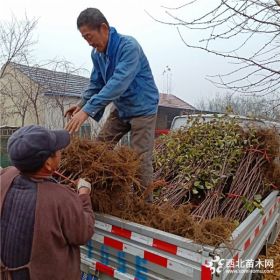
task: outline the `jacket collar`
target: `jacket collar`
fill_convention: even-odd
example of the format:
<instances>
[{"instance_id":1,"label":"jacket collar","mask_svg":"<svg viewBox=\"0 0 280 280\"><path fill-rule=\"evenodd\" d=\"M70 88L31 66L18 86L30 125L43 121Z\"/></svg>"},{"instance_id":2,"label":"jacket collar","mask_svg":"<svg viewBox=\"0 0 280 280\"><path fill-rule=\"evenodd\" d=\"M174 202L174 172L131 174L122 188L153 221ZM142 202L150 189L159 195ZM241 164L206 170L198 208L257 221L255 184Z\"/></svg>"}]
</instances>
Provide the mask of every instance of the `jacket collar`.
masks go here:
<instances>
[{"instance_id":1,"label":"jacket collar","mask_svg":"<svg viewBox=\"0 0 280 280\"><path fill-rule=\"evenodd\" d=\"M120 40L120 35L119 35L114 27L110 27L109 36L109 38L106 52L106 56L111 57L116 53L116 49L118 48Z\"/></svg>"}]
</instances>

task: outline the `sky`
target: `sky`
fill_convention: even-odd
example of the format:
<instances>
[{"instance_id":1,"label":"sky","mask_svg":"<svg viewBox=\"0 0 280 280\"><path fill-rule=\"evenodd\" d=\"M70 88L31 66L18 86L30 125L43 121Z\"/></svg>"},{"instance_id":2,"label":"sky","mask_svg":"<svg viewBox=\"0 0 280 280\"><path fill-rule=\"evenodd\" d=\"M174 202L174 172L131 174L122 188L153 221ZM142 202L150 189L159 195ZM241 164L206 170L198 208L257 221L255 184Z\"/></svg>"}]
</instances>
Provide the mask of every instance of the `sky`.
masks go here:
<instances>
[{"instance_id":1,"label":"sky","mask_svg":"<svg viewBox=\"0 0 280 280\"><path fill-rule=\"evenodd\" d=\"M207 75L213 75L226 72L230 69L227 61L201 51L187 48L181 40L175 27L157 22L148 15L146 11L157 19L166 21L170 20L163 7L175 7L183 5L185 0L143 0L139 1L127 0L97 0L93 1L83 0L50 0L46 1L32 0L10 0L1 2L0 20L10 20L12 14L18 18L23 18L25 14L30 18L38 18L39 22L34 35L38 42L35 47L33 54L37 61L45 61L53 59L65 59L71 62L78 68L82 67L91 71L92 65L90 57L91 48L81 36L76 27L76 18L82 10L89 7L94 7L100 9L106 17L110 25L115 27L119 33L130 35L136 38L141 45L150 63L155 80L160 92L166 92L174 94L192 105L197 105L202 99L206 100L212 97L220 90L206 79ZM212 0L211 4L185 9L178 11L181 17L198 15L218 0ZM189 41L198 39L195 30L184 34ZM171 71L163 73L167 65ZM167 81L169 85L167 91Z\"/></svg>"}]
</instances>

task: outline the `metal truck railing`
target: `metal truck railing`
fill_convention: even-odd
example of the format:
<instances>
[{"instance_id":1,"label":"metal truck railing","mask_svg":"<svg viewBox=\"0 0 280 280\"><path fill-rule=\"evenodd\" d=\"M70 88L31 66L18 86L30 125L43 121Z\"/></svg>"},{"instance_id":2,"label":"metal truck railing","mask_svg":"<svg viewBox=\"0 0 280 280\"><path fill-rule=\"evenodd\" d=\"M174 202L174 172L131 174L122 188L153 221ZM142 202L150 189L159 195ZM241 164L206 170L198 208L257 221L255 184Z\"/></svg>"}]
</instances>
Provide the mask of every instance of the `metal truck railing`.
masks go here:
<instances>
[{"instance_id":1,"label":"metal truck railing","mask_svg":"<svg viewBox=\"0 0 280 280\"><path fill-rule=\"evenodd\" d=\"M81 266L82 274L81 279L119 279L124 280L128 279L147 280L160 279L183 280L202 280L219 279L224 280L251 279L251 272L245 273L231 273L241 260L255 260L261 250L269 243L274 243L280 230L280 198L277 191L273 191L262 203L263 215L259 209L255 209L238 227L233 233L231 244L223 244L216 248L198 243L188 239L117 218L109 215L96 214L96 230L94 235L87 245L81 247ZM227 260L231 260L233 267L229 268L225 265ZM214 262L218 259L222 259L222 265Z\"/></svg>"}]
</instances>

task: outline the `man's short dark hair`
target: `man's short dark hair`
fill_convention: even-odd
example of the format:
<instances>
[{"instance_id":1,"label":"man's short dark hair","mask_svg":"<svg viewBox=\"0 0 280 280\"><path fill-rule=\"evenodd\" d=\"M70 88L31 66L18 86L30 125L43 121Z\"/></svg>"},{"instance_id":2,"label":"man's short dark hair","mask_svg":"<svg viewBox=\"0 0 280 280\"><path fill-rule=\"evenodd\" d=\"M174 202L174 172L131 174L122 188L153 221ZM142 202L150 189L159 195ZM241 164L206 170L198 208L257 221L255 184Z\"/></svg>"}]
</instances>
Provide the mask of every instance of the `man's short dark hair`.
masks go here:
<instances>
[{"instance_id":1,"label":"man's short dark hair","mask_svg":"<svg viewBox=\"0 0 280 280\"><path fill-rule=\"evenodd\" d=\"M107 20L100 10L99 10L95 8L87 8L80 13L77 19L77 25L78 29L83 26L86 25L87 25L94 29L98 29L104 22L109 28L109 24Z\"/></svg>"}]
</instances>

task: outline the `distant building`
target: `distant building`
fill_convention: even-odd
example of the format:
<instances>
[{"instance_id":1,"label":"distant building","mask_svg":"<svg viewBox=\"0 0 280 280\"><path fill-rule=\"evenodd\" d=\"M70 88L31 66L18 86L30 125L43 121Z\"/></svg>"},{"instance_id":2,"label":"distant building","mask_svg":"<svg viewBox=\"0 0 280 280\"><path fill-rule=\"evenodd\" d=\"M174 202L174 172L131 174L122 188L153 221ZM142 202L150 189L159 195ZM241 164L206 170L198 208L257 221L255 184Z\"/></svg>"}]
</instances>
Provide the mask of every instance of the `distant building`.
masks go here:
<instances>
[{"instance_id":1,"label":"distant building","mask_svg":"<svg viewBox=\"0 0 280 280\"><path fill-rule=\"evenodd\" d=\"M159 106L158 113L156 128L160 130L169 129L170 129L171 124L174 117L180 115L185 114L190 111L192 112L196 110L195 108L186 102L179 98L174 95L170 94L161 93L160 96Z\"/></svg>"},{"instance_id":2,"label":"distant building","mask_svg":"<svg viewBox=\"0 0 280 280\"><path fill-rule=\"evenodd\" d=\"M53 71L37 67L32 67L14 63L10 63L6 69L4 77L1 80L1 100L2 105L1 118L2 125L14 126L19 127L23 125L34 124L39 124L51 128L59 129L64 127L66 121L63 116L65 111L72 105L77 103L80 98L81 94L87 87L89 79L85 77L68 73ZM157 131L168 130L174 117L178 115L185 114L189 112L196 112L196 109L192 106L174 95L161 93L156 127ZM85 123L81 129L82 135L96 135L105 121L109 114L111 106L107 106L102 120L98 123L92 120Z\"/></svg>"}]
</instances>

